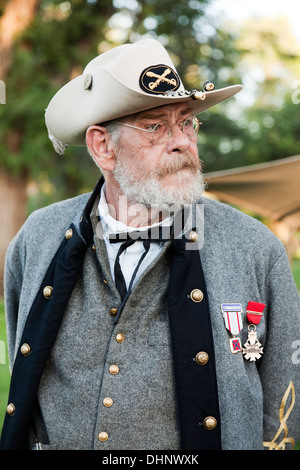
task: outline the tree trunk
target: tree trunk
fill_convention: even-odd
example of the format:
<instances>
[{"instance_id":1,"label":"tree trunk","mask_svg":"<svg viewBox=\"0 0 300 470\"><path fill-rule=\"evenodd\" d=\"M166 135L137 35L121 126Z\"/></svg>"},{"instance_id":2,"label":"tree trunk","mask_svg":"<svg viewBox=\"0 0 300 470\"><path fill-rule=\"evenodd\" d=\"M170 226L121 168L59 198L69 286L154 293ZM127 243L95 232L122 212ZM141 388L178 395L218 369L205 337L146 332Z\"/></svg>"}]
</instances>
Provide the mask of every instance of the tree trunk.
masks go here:
<instances>
[{"instance_id":1,"label":"tree trunk","mask_svg":"<svg viewBox=\"0 0 300 470\"><path fill-rule=\"evenodd\" d=\"M0 231L0 295L3 296L3 274L5 254L9 243L18 231L24 222L26 217L27 197L26 191L27 185L27 179L25 175L15 177L1 170L0 175L0 212L1 216Z\"/></svg>"},{"instance_id":2,"label":"tree trunk","mask_svg":"<svg viewBox=\"0 0 300 470\"><path fill-rule=\"evenodd\" d=\"M1 216L0 233L0 295L3 295L3 273L5 253L8 245L10 241L17 232L24 221L26 216L27 197L26 193L27 177L22 174L16 178L5 171L6 170L0 169L0 212ZM6 4L2 15L0 19L0 78L4 83L9 71L12 61L12 50L14 42L17 36L24 32L34 17L35 11L41 0L9 0ZM16 139L20 147L20 139ZM15 149L11 149L12 155ZM4 105L9 107L9 104Z\"/></svg>"}]
</instances>

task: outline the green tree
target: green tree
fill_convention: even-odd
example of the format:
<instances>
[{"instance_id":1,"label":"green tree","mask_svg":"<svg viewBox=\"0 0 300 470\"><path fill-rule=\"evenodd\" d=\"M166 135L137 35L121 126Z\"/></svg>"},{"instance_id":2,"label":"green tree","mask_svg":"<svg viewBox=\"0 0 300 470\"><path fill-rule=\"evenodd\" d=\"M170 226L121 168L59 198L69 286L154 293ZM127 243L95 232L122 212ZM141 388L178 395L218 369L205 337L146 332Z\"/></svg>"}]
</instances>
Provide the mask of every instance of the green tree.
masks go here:
<instances>
[{"instance_id":1,"label":"green tree","mask_svg":"<svg viewBox=\"0 0 300 470\"><path fill-rule=\"evenodd\" d=\"M2 289L2 282L3 261L6 247L11 237L22 222L24 218L24 212L25 206L23 201L26 197L25 191L26 187L22 182L27 179L26 169L20 168L19 174L10 174L6 166L0 164L0 196L1 210L0 241L0 294ZM7 82L9 76L9 72L13 61L13 48L16 37L21 34L29 25L34 15L39 0L28 0L28 2L22 2L22 0L12 0L9 2L0 1L0 8L1 15L0 22L0 76L2 80ZM18 147L21 140L21 136L18 129L11 127L5 137L6 145L4 148L0 144L0 156L4 159ZM1 129L7 129L4 108L6 111L7 107L2 105L0 109L1 113L0 115Z\"/></svg>"},{"instance_id":2,"label":"green tree","mask_svg":"<svg viewBox=\"0 0 300 470\"><path fill-rule=\"evenodd\" d=\"M300 110L299 105L300 45L292 34L288 20L284 17L279 17L274 19L258 18L249 21L242 25L234 46L240 53L240 60L236 65L242 77L245 95L249 97L249 103L240 108L240 113L236 116L237 134L230 139L222 139L220 143L220 150L224 157L221 165L217 169L230 168L275 160L299 154L300 142Z\"/></svg>"}]
</instances>

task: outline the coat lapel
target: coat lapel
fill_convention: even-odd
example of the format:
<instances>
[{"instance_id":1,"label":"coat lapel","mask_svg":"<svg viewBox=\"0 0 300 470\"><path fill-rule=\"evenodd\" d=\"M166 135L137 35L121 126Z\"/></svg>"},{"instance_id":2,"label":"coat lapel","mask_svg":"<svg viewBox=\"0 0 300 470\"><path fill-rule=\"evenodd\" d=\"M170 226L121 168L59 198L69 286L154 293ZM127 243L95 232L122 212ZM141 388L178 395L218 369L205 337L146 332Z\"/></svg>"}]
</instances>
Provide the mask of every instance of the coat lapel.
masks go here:
<instances>
[{"instance_id":1,"label":"coat lapel","mask_svg":"<svg viewBox=\"0 0 300 470\"><path fill-rule=\"evenodd\" d=\"M204 277L200 259L199 250L187 250L188 240L184 237L180 239L174 238L172 242L172 261L168 293L168 305L174 364L176 391L178 403L181 438L181 448L185 450L216 450L221 448L220 418L213 341L208 300Z\"/></svg>"}]
</instances>

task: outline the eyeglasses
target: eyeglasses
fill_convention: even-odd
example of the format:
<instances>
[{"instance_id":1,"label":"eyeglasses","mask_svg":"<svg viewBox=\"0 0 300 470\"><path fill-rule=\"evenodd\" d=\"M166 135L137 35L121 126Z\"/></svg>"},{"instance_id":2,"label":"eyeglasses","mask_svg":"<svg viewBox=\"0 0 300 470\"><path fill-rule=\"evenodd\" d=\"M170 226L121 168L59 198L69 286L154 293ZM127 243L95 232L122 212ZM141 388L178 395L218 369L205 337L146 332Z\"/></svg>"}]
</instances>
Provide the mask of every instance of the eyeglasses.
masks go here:
<instances>
[{"instance_id":1,"label":"eyeglasses","mask_svg":"<svg viewBox=\"0 0 300 470\"><path fill-rule=\"evenodd\" d=\"M149 125L144 128L137 127L132 125L115 121L118 124L140 130L146 132L151 135L153 143L165 143L171 138L172 134L172 128L177 125L186 136L191 140L195 135L198 131L201 124L196 116L190 116L184 120L174 124L169 123L164 121Z\"/></svg>"}]
</instances>

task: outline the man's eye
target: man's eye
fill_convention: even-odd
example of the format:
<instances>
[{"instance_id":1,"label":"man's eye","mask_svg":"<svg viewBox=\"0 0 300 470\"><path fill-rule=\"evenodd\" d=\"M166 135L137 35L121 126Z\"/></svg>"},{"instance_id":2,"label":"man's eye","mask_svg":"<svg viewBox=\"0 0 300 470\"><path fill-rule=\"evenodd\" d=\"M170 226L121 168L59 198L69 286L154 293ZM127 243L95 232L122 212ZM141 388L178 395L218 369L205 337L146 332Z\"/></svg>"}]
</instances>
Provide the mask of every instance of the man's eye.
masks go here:
<instances>
[{"instance_id":1,"label":"man's eye","mask_svg":"<svg viewBox=\"0 0 300 470\"><path fill-rule=\"evenodd\" d=\"M193 117L190 117L188 118L184 121L183 122L184 127L188 128L189 127L193 126Z\"/></svg>"},{"instance_id":2,"label":"man's eye","mask_svg":"<svg viewBox=\"0 0 300 470\"><path fill-rule=\"evenodd\" d=\"M153 129L155 133L164 132L166 127L166 124L164 123L157 123L154 127Z\"/></svg>"},{"instance_id":3,"label":"man's eye","mask_svg":"<svg viewBox=\"0 0 300 470\"><path fill-rule=\"evenodd\" d=\"M163 126L163 124L159 123L153 123L155 124L148 125L146 128L147 130L157 132L161 130Z\"/></svg>"},{"instance_id":4,"label":"man's eye","mask_svg":"<svg viewBox=\"0 0 300 470\"><path fill-rule=\"evenodd\" d=\"M158 125L156 124L150 124L152 125L147 125L146 128L146 130L152 131L156 129L154 128Z\"/></svg>"}]
</instances>

